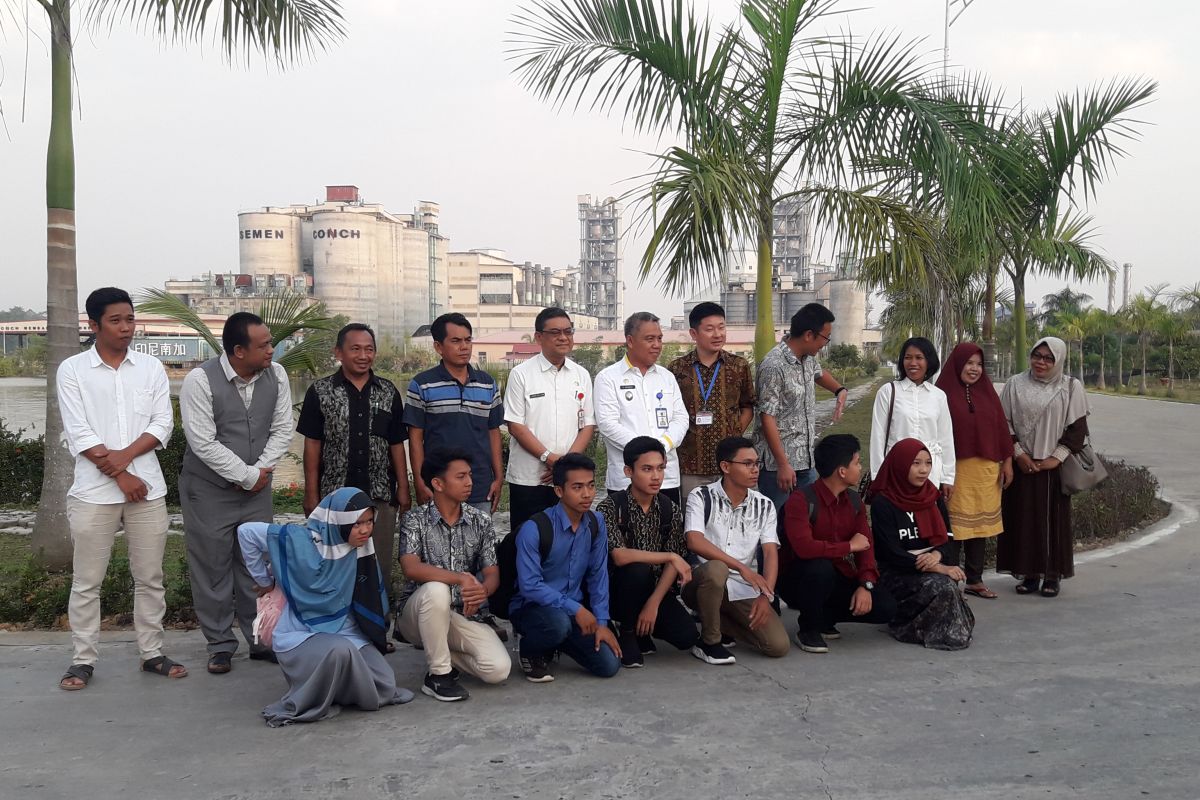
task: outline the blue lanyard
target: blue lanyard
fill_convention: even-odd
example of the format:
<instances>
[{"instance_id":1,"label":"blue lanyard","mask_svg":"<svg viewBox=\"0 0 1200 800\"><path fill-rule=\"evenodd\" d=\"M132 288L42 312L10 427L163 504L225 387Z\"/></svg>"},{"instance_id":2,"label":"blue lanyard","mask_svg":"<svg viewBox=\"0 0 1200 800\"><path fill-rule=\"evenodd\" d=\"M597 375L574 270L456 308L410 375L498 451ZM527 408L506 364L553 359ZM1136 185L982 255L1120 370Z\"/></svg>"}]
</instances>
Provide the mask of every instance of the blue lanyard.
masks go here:
<instances>
[{"instance_id":1,"label":"blue lanyard","mask_svg":"<svg viewBox=\"0 0 1200 800\"><path fill-rule=\"evenodd\" d=\"M707 388L705 388L701 374L699 363L694 364L695 370L704 408L708 408L708 400L712 393L720 371L721 365L721 361L717 360L712 376Z\"/></svg>"}]
</instances>

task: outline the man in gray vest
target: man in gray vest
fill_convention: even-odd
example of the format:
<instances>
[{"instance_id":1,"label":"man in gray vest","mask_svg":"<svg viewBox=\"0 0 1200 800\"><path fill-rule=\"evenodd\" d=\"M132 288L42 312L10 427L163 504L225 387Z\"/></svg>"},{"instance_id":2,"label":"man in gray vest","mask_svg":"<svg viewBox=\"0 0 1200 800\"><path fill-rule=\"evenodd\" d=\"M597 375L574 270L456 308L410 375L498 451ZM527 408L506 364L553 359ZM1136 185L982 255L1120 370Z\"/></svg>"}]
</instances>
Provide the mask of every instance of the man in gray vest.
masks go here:
<instances>
[{"instance_id":1,"label":"man in gray vest","mask_svg":"<svg viewBox=\"0 0 1200 800\"><path fill-rule=\"evenodd\" d=\"M250 658L273 660L269 648L254 648L251 629L257 612L255 584L241 558L236 527L245 522L271 522L273 513L271 483L273 469L288 449L292 434L291 394L286 371L274 361L270 329L254 314L239 312L227 318L222 335L224 353L189 372L180 393L181 418L188 445L179 480L194 609L209 650L208 673L228 674L237 644L232 628L235 617L250 648Z\"/></svg>"}]
</instances>

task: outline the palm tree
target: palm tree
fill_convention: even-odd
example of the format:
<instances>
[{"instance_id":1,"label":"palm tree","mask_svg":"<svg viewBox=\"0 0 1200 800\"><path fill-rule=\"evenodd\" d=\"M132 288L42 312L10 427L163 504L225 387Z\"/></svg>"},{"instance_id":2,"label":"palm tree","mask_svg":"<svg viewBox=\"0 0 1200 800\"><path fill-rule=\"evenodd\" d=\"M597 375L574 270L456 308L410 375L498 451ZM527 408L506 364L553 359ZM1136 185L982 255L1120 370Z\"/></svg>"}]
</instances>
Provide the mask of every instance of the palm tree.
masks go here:
<instances>
[{"instance_id":1,"label":"palm tree","mask_svg":"<svg viewBox=\"0 0 1200 800\"><path fill-rule=\"evenodd\" d=\"M1078 370L1078 379L1082 383L1084 378L1083 349L1083 342L1086 335L1086 325L1085 312L1081 311L1059 315L1059 323L1064 334L1067 338L1069 351L1071 342L1078 342L1079 347Z\"/></svg>"},{"instance_id":2,"label":"palm tree","mask_svg":"<svg viewBox=\"0 0 1200 800\"><path fill-rule=\"evenodd\" d=\"M1090 295L1072 290L1069 285L1057 292L1045 295L1042 302L1041 322L1045 325L1051 325L1056 323L1060 315L1078 314L1084 310L1087 305L1091 303L1093 299Z\"/></svg>"},{"instance_id":3,"label":"palm tree","mask_svg":"<svg viewBox=\"0 0 1200 800\"><path fill-rule=\"evenodd\" d=\"M74 458L61 446L62 426L56 391L57 368L64 360L79 350L76 258L75 165L72 120L72 83L75 74L73 13L78 10L100 28L125 22L152 30L165 40L197 41L216 28L227 59L239 52L260 54L285 65L331 45L344 35L340 0L222 0L124 0L36 0L48 18L51 67L51 114L46 179L47 225L47 335L48 343L45 478L32 538L32 550L48 568L60 569L69 565L72 551L64 501L72 480Z\"/></svg>"},{"instance_id":4,"label":"palm tree","mask_svg":"<svg viewBox=\"0 0 1200 800\"><path fill-rule=\"evenodd\" d=\"M1116 328L1116 322L1113 315L1107 313L1104 309L1096 308L1088 309L1084 318L1084 329L1089 336L1099 337L1099 355L1100 359L1097 386L1100 390L1107 390L1105 370L1107 341L1107 335Z\"/></svg>"},{"instance_id":5,"label":"palm tree","mask_svg":"<svg viewBox=\"0 0 1200 800\"><path fill-rule=\"evenodd\" d=\"M1147 394L1147 351L1150 338L1156 328L1163 313L1163 306L1157 299L1164 286L1156 286L1149 289L1133 298L1125 310L1125 315L1132 332L1137 334L1141 358L1141 373L1138 395Z\"/></svg>"},{"instance_id":6,"label":"palm tree","mask_svg":"<svg viewBox=\"0 0 1200 800\"><path fill-rule=\"evenodd\" d=\"M1159 318L1155 333L1168 341L1168 396L1174 397L1175 375L1175 343L1190 334L1193 326L1181 314L1164 311Z\"/></svg>"},{"instance_id":7,"label":"palm tree","mask_svg":"<svg viewBox=\"0 0 1200 800\"><path fill-rule=\"evenodd\" d=\"M932 202L954 196L970 171L963 142L971 140L971 125L921 85L927 69L915 47L888 38L859 42L809 32L836 11L837 0L744 0L738 22L717 32L683 0L531 0L514 18L514 68L530 91L555 105L617 110L640 132L678 137L682 142L655 156L657 167L635 192L645 204L652 235L639 267L643 280L661 266L661 285L676 292L712 285L729 251L748 242L757 249L755 357L761 358L776 341L772 307L772 211L778 203L800 197L813 200L817 226L834 232L835 249L887 254L916 263L931 246ZM941 178L942 193L927 192L925 183L909 180L914 169ZM971 225L983 225L979 219L962 215Z\"/></svg>"}]
</instances>

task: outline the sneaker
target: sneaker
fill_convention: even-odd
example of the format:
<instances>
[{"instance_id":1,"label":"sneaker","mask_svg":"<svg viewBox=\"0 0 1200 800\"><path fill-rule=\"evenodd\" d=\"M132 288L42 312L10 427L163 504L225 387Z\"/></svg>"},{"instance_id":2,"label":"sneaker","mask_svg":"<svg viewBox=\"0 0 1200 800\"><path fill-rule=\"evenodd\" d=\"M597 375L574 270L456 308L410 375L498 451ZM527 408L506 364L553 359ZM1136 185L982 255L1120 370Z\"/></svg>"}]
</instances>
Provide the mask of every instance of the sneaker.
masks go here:
<instances>
[{"instance_id":1,"label":"sneaker","mask_svg":"<svg viewBox=\"0 0 1200 800\"><path fill-rule=\"evenodd\" d=\"M637 648L643 656L657 653L657 648L653 640L650 636L639 636L636 640ZM625 648L623 644L621 648Z\"/></svg>"},{"instance_id":2,"label":"sneaker","mask_svg":"<svg viewBox=\"0 0 1200 800\"><path fill-rule=\"evenodd\" d=\"M709 664L716 665L733 664L737 662L735 658L721 643L707 644L700 642L692 648L692 654L699 659Z\"/></svg>"},{"instance_id":3,"label":"sneaker","mask_svg":"<svg viewBox=\"0 0 1200 800\"><path fill-rule=\"evenodd\" d=\"M821 636L828 640L836 640L842 637L836 626L831 626L827 629L821 631Z\"/></svg>"},{"instance_id":4,"label":"sneaker","mask_svg":"<svg viewBox=\"0 0 1200 800\"><path fill-rule=\"evenodd\" d=\"M643 654L639 644L639 638L627 632L618 638L618 643L622 652L621 659L622 666L626 668L640 668L644 666Z\"/></svg>"},{"instance_id":5,"label":"sneaker","mask_svg":"<svg viewBox=\"0 0 1200 800\"><path fill-rule=\"evenodd\" d=\"M532 657L521 657L520 662L521 668L524 673L527 680L531 682L540 683L553 681L554 679L548 668L547 659L543 656L534 656Z\"/></svg>"},{"instance_id":6,"label":"sneaker","mask_svg":"<svg viewBox=\"0 0 1200 800\"><path fill-rule=\"evenodd\" d=\"M425 676L421 691L425 694L437 700L445 702L454 702L468 699L470 695L466 688L462 687L458 681L458 676L453 671L445 675L434 675L430 673Z\"/></svg>"},{"instance_id":7,"label":"sneaker","mask_svg":"<svg viewBox=\"0 0 1200 800\"><path fill-rule=\"evenodd\" d=\"M737 647L737 641L735 637L723 635L721 641L721 645L727 649Z\"/></svg>"},{"instance_id":8,"label":"sneaker","mask_svg":"<svg viewBox=\"0 0 1200 800\"><path fill-rule=\"evenodd\" d=\"M811 653L827 653L829 649L826 642L821 633L814 631L798 631L795 640L797 644L803 651Z\"/></svg>"}]
</instances>

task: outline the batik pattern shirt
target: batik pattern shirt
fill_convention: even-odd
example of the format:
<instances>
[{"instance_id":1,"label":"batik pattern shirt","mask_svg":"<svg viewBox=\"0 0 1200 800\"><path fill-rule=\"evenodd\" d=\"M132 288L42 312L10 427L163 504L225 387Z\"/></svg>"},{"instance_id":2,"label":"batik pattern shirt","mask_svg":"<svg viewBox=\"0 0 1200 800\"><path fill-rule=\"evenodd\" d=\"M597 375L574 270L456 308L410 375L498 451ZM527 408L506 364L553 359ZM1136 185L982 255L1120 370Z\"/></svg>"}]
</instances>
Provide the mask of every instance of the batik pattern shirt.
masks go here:
<instances>
[{"instance_id":1,"label":"batik pattern shirt","mask_svg":"<svg viewBox=\"0 0 1200 800\"><path fill-rule=\"evenodd\" d=\"M610 552L618 548L626 548L650 552L670 552L685 558L688 553L683 530L683 514L680 505L672 503L670 532L664 549L661 532L662 495L656 495L653 499L648 512L643 510L633 497L629 495L629 515L627 531L622 531L618 525L617 507L610 493L597 507L597 511L603 516L608 535L608 547ZM662 565L655 565L651 568L656 577L661 574Z\"/></svg>"},{"instance_id":2,"label":"batik pattern shirt","mask_svg":"<svg viewBox=\"0 0 1200 800\"><path fill-rule=\"evenodd\" d=\"M824 373L814 355L798 359L785 342L781 342L765 356L757 371L758 413L774 416L789 465L793 470L805 470L813 467L812 452L815 443L815 381ZM765 471L777 471L779 466L765 439L760 419L755 435L755 444Z\"/></svg>"},{"instance_id":3,"label":"batik pattern shirt","mask_svg":"<svg viewBox=\"0 0 1200 800\"><path fill-rule=\"evenodd\" d=\"M681 473L688 475L716 475L720 473L716 457L716 445L727 437L744 435L739 419L744 409L753 409L755 402L755 387L748 362L742 357L722 351L713 366L704 366L694 350L670 362L668 368L676 377L689 418L689 432L678 449ZM700 411L713 414L712 425L698 425L695 417ZM705 401L703 391L711 386L711 392ZM697 367L701 377L697 381ZM714 378L718 365L720 369Z\"/></svg>"},{"instance_id":4,"label":"batik pattern shirt","mask_svg":"<svg viewBox=\"0 0 1200 800\"><path fill-rule=\"evenodd\" d=\"M490 516L465 503L461 505L461 515L454 525L448 525L432 501L406 512L402 521L399 542L398 557L415 554L423 564L452 572L465 572L476 575L485 568L497 565L495 544L496 534ZM421 584L408 579L400 591L397 601L397 614L401 611L409 598ZM451 605L454 610L461 612L463 607L461 587L453 584Z\"/></svg>"}]
</instances>

